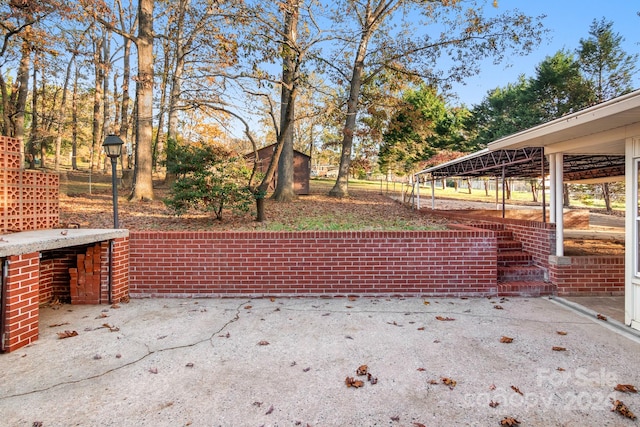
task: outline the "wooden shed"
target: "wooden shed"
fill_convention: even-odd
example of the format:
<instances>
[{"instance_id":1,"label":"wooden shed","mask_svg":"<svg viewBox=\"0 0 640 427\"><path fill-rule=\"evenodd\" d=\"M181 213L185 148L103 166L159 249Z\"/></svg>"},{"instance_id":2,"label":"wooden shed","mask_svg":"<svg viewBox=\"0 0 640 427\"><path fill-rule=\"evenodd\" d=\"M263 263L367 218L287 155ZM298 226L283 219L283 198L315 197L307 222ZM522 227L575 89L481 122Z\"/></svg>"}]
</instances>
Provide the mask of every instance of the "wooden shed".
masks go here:
<instances>
[{"instance_id":1,"label":"wooden shed","mask_svg":"<svg viewBox=\"0 0 640 427\"><path fill-rule=\"evenodd\" d=\"M309 185L311 165L311 157L295 149L293 154L294 164L294 192L299 195L305 195L309 194ZM269 165L275 149L275 144L258 149L258 162L257 171L265 173ZM277 170L269 187L269 191L274 191L278 179ZM254 158L254 153L249 153L244 156L248 163L253 164Z\"/></svg>"}]
</instances>

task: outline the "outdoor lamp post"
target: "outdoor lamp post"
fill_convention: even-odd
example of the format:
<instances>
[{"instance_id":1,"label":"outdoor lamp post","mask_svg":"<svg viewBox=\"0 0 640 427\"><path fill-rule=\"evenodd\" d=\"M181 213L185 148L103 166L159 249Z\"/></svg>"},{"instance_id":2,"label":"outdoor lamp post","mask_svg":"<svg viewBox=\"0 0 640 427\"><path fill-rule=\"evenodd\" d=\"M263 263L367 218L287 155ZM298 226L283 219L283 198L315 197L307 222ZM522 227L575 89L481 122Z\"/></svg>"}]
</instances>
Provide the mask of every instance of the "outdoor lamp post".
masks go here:
<instances>
[{"instance_id":1,"label":"outdoor lamp post","mask_svg":"<svg viewBox=\"0 0 640 427\"><path fill-rule=\"evenodd\" d=\"M117 170L117 160L120 156L123 143L122 139L115 135L108 135L105 139L103 146L106 155L110 158L112 167L112 183L113 203L114 225L116 229L119 227L118 218L118 209L117 186L116 180Z\"/></svg>"}]
</instances>

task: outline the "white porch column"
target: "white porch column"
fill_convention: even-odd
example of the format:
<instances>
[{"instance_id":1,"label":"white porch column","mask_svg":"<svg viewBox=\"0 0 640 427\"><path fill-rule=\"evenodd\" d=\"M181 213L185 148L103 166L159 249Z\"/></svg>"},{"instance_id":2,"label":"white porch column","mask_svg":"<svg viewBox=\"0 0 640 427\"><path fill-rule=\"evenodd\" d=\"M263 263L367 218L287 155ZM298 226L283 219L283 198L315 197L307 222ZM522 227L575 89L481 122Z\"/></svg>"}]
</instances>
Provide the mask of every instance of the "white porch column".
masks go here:
<instances>
[{"instance_id":1,"label":"white porch column","mask_svg":"<svg viewBox=\"0 0 640 427\"><path fill-rule=\"evenodd\" d=\"M550 154L549 156L549 177L550 185L549 192L550 196L549 209L550 223L556 223L556 166L555 162L556 154Z\"/></svg>"},{"instance_id":2,"label":"white porch column","mask_svg":"<svg viewBox=\"0 0 640 427\"><path fill-rule=\"evenodd\" d=\"M432 175L431 182L431 209L434 210L435 210L435 179Z\"/></svg>"},{"instance_id":3,"label":"white porch column","mask_svg":"<svg viewBox=\"0 0 640 427\"><path fill-rule=\"evenodd\" d=\"M417 209L418 210L420 210L420 176L416 174L415 179L413 185L415 185L417 186L416 193L417 203L416 201Z\"/></svg>"},{"instance_id":4,"label":"white porch column","mask_svg":"<svg viewBox=\"0 0 640 427\"><path fill-rule=\"evenodd\" d=\"M556 153L555 156L555 210L556 236L556 256L564 256L564 250L563 246L564 242L563 209L563 153Z\"/></svg>"}]
</instances>

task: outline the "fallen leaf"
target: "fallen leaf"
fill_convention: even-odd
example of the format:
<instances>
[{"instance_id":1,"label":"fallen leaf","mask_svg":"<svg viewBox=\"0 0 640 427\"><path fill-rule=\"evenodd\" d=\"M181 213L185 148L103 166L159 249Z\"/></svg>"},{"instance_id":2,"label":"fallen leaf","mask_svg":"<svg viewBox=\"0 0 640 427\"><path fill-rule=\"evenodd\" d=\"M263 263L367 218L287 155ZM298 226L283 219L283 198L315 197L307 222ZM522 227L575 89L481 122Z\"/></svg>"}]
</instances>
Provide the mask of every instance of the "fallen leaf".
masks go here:
<instances>
[{"instance_id":1,"label":"fallen leaf","mask_svg":"<svg viewBox=\"0 0 640 427\"><path fill-rule=\"evenodd\" d=\"M272 404L269 409L265 412L265 415L267 415L271 414L274 410L274 408Z\"/></svg>"},{"instance_id":2,"label":"fallen leaf","mask_svg":"<svg viewBox=\"0 0 640 427\"><path fill-rule=\"evenodd\" d=\"M263 346L265 346L271 344L267 341L263 340L261 341L260 342L259 340L258 345Z\"/></svg>"},{"instance_id":3,"label":"fallen leaf","mask_svg":"<svg viewBox=\"0 0 640 427\"><path fill-rule=\"evenodd\" d=\"M611 398L614 407L610 410L616 412L625 417L635 420L636 418L635 414L629 410L629 409L622 401L618 400L613 401Z\"/></svg>"},{"instance_id":4,"label":"fallen leaf","mask_svg":"<svg viewBox=\"0 0 640 427\"><path fill-rule=\"evenodd\" d=\"M414 427L427 427L423 424L418 422L415 422L413 423Z\"/></svg>"},{"instance_id":5,"label":"fallen leaf","mask_svg":"<svg viewBox=\"0 0 640 427\"><path fill-rule=\"evenodd\" d=\"M256 401L252 403L253 406L262 407L260 406L264 403Z\"/></svg>"},{"instance_id":6,"label":"fallen leaf","mask_svg":"<svg viewBox=\"0 0 640 427\"><path fill-rule=\"evenodd\" d=\"M98 360L102 359L102 356L98 354L94 355L93 358L94 360Z\"/></svg>"},{"instance_id":7,"label":"fallen leaf","mask_svg":"<svg viewBox=\"0 0 640 427\"><path fill-rule=\"evenodd\" d=\"M457 385L457 382L454 380L450 378L446 377L442 377L441 379L442 383L448 386L452 389Z\"/></svg>"},{"instance_id":8,"label":"fallen leaf","mask_svg":"<svg viewBox=\"0 0 640 427\"><path fill-rule=\"evenodd\" d=\"M359 388L364 386L364 382L359 380L356 380L352 377L346 377L345 382L348 388L349 387Z\"/></svg>"},{"instance_id":9,"label":"fallen leaf","mask_svg":"<svg viewBox=\"0 0 640 427\"><path fill-rule=\"evenodd\" d=\"M102 326L105 328L109 329L110 332L115 332L119 331L119 328L114 326L112 326L107 323L103 324Z\"/></svg>"},{"instance_id":10,"label":"fallen leaf","mask_svg":"<svg viewBox=\"0 0 640 427\"><path fill-rule=\"evenodd\" d=\"M58 332L57 334L59 338L59 339L63 339L76 336L79 334L74 330L75 331L69 331L67 330L63 332Z\"/></svg>"},{"instance_id":11,"label":"fallen leaf","mask_svg":"<svg viewBox=\"0 0 640 427\"><path fill-rule=\"evenodd\" d=\"M222 335L218 335L218 337L225 338L230 338L230 334L228 331L226 334Z\"/></svg>"},{"instance_id":12,"label":"fallen leaf","mask_svg":"<svg viewBox=\"0 0 640 427\"><path fill-rule=\"evenodd\" d=\"M511 388L513 391L521 395L523 395L523 394L518 387L512 385Z\"/></svg>"},{"instance_id":13,"label":"fallen leaf","mask_svg":"<svg viewBox=\"0 0 640 427\"><path fill-rule=\"evenodd\" d=\"M357 299L357 297L351 296L347 298L349 299L347 300L352 301L356 301Z\"/></svg>"},{"instance_id":14,"label":"fallen leaf","mask_svg":"<svg viewBox=\"0 0 640 427\"><path fill-rule=\"evenodd\" d=\"M368 381L373 385L377 384L378 380L377 377L373 377L369 372L367 375L367 377Z\"/></svg>"},{"instance_id":15,"label":"fallen leaf","mask_svg":"<svg viewBox=\"0 0 640 427\"><path fill-rule=\"evenodd\" d=\"M500 305L494 305L494 309L501 310L503 310L503 307Z\"/></svg>"},{"instance_id":16,"label":"fallen leaf","mask_svg":"<svg viewBox=\"0 0 640 427\"><path fill-rule=\"evenodd\" d=\"M424 372L422 371L426 371L426 369L421 367L422 368L417 368L417 371Z\"/></svg>"},{"instance_id":17,"label":"fallen leaf","mask_svg":"<svg viewBox=\"0 0 640 427\"><path fill-rule=\"evenodd\" d=\"M598 317L596 318L603 321L607 321L608 320L607 317L599 313L598 313L596 317Z\"/></svg>"},{"instance_id":18,"label":"fallen leaf","mask_svg":"<svg viewBox=\"0 0 640 427\"><path fill-rule=\"evenodd\" d=\"M194 363L190 362L185 365L185 366L189 368L193 368L194 367Z\"/></svg>"},{"instance_id":19,"label":"fallen leaf","mask_svg":"<svg viewBox=\"0 0 640 427\"><path fill-rule=\"evenodd\" d=\"M397 422L398 422L400 421L400 417L398 416L394 416L390 417L391 420Z\"/></svg>"},{"instance_id":20,"label":"fallen leaf","mask_svg":"<svg viewBox=\"0 0 640 427\"><path fill-rule=\"evenodd\" d=\"M499 406L499 402L494 402L496 401L491 400L489 404L490 407L495 408L498 406Z\"/></svg>"},{"instance_id":21,"label":"fallen leaf","mask_svg":"<svg viewBox=\"0 0 640 427\"><path fill-rule=\"evenodd\" d=\"M617 384L614 389L617 391L628 393L638 393L637 389L633 385L629 384Z\"/></svg>"},{"instance_id":22,"label":"fallen leaf","mask_svg":"<svg viewBox=\"0 0 640 427\"><path fill-rule=\"evenodd\" d=\"M68 322L64 322L62 323L52 324L48 326L52 328L54 327L57 327L67 325L70 323Z\"/></svg>"},{"instance_id":23,"label":"fallen leaf","mask_svg":"<svg viewBox=\"0 0 640 427\"><path fill-rule=\"evenodd\" d=\"M277 301L276 300L276 298L272 297L270 297L270 301L273 302Z\"/></svg>"},{"instance_id":24,"label":"fallen leaf","mask_svg":"<svg viewBox=\"0 0 640 427\"><path fill-rule=\"evenodd\" d=\"M357 368L356 373L358 376L367 375L368 371L368 366L366 365L362 365Z\"/></svg>"},{"instance_id":25,"label":"fallen leaf","mask_svg":"<svg viewBox=\"0 0 640 427\"><path fill-rule=\"evenodd\" d=\"M35 421L32 423L32 427L43 427L43 423L40 421Z\"/></svg>"},{"instance_id":26,"label":"fallen leaf","mask_svg":"<svg viewBox=\"0 0 640 427\"><path fill-rule=\"evenodd\" d=\"M563 372L566 370L564 368L560 367L559 367L555 369L558 371Z\"/></svg>"},{"instance_id":27,"label":"fallen leaf","mask_svg":"<svg viewBox=\"0 0 640 427\"><path fill-rule=\"evenodd\" d=\"M308 372L312 369L309 367L307 367L303 369L303 372Z\"/></svg>"},{"instance_id":28,"label":"fallen leaf","mask_svg":"<svg viewBox=\"0 0 640 427\"><path fill-rule=\"evenodd\" d=\"M422 331L426 330L425 329L425 327L420 327L418 328L417 329L417 330Z\"/></svg>"},{"instance_id":29,"label":"fallen leaf","mask_svg":"<svg viewBox=\"0 0 640 427\"><path fill-rule=\"evenodd\" d=\"M500 425L505 426L512 427L521 425L520 424L520 422L516 419L512 417L504 417L502 421L501 420Z\"/></svg>"},{"instance_id":30,"label":"fallen leaf","mask_svg":"<svg viewBox=\"0 0 640 427\"><path fill-rule=\"evenodd\" d=\"M252 306L250 305L248 305L243 308L247 310L252 308Z\"/></svg>"},{"instance_id":31,"label":"fallen leaf","mask_svg":"<svg viewBox=\"0 0 640 427\"><path fill-rule=\"evenodd\" d=\"M439 381L434 379L432 379L428 381L428 383L434 385L439 383Z\"/></svg>"},{"instance_id":32,"label":"fallen leaf","mask_svg":"<svg viewBox=\"0 0 640 427\"><path fill-rule=\"evenodd\" d=\"M563 335L561 336L567 335L567 332L565 331L557 331L558 336L559 335Z\"/></svg>"},{"instance_id":33,"label":"fallen leaf","mask_svg":"<svg viewBox=\"0 0 640 427\"><path fill-rule=\"evenodd\" d=\"M348 305L345 307L349 309L353 308L353 306Z\"/></svg>"},{"instance_id":34,"label":"fallen leaf","mask_svg":"<svg viewBox=\"0 0 640 427\"><path fill-rule=\"evenodd\" d=\"M510 337L504 336L502 336L500 340L501 343L512 343L514 339Z\"/></svg>"},{"instance_id":35,"label":"fallen leaf","mask_svg":"<svg viewBox=\"0 0 640 427\"><path fill-rule=\"evenodd\" d=\"M156 338L159 340L161 340L167 337L167 335L162 335Z\"/></svg>"},{"instance_id":36,"label":"fallen leaf","mask_svg":"<svg viewBox=\"0 0 640 427\"><path fill-rule=\"evenodd\" d=\"M158 369L157 367L153 367L148 370L148 371L153 374L157 374L158 373Z\"/></svg>"},{"instance_id":37,"label":"fallen leaf","mask_svg":"<svg viewBox=\"0 0 640 427\"><path fill-rule=\"evenodd\" d=\"M430 302L428 301L424 301L423 304L426 305L430 305Z\"/></svg>"},{"instance_id":38,"label":"fallen leaf","mask_svg":"<svg viewBox=\"0 0 640 427\"><path fill-rule=\"evenodd\" d=\"M402 327L404 325L399 324L395 321L391 322L388 322L386 323L394 326Z\"/></svg>"},{"instance_id":39,"label":"fallen leaf","mask_svg":"<svg viewBox=\"0 0 640 427\"><path fill-rule=\"evenodd\" d=\"M496 388L495 384L491 384L489 387L490 390L495 390Z\"/></svg>"},{"instance_id":40,"label":"fallen leaf","mask_svg":"<svg viewBox=\"0 0 640 427\"><path fill-rule=\"evenodd\" d=\"M566 348L557 346L553 346L552 349L554 351L566 351Z\"/></svg>"},{"instance_id":41,"label":"fallen leaf","mask_svg":"<svg viewBox=\"0 0 640 427\"><path fill-rule=\"evenodd\" d=\"M451 321L455 320L454 318L438 316L436 316L436 319L440 321Z\"/></svg>"}]
</instances>

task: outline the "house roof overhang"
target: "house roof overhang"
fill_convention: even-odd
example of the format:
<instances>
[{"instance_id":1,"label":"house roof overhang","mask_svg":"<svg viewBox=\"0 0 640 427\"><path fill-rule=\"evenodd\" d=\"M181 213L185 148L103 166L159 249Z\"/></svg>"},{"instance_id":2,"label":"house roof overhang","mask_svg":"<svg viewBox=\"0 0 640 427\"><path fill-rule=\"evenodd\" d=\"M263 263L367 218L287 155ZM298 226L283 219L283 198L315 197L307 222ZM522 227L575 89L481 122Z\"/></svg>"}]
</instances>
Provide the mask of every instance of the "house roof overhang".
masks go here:
<instances>
[{"instance_id":1,"label":"house roof overhang","mask_svg":"<svg viewBox=\"0 0 640 427\"><path fill-rule=\"evenodd\" d=\"M486 149L468 155L418 172L436 178L459 176L464 177L499 176L514 177L539 177L549 169L545 155L561 153L564 158L564 176L567 181L596 181L610 178L614 180L624 175L625 140L630 137L640 135L640 91L635 91L555 120L500 139L490 143Z\"/></svg>"}]
</instances>

